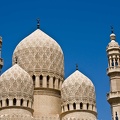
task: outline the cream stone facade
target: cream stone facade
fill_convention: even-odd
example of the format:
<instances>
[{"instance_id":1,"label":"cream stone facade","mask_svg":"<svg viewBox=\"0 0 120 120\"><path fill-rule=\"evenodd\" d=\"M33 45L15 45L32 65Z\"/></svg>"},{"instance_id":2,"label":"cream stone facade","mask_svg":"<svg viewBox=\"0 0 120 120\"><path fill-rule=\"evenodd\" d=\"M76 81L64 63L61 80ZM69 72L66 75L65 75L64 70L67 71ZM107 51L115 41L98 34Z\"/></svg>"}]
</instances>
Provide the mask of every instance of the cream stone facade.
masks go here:
<instances>
[{"instance_id":1,"label":"cream stone facade","mask_svg":"<svg viewBox=\"0 0 120 120\"><path fill-rule=\"evenodd\" d=\"M107 99L111 106L112 115L112 119L114 120L116 118L116 114L117 116L120 120L120 47L118 43L116 41L116 36L113 32L112 30L112 35L111 33L110 38L111 42L108 44L107 48L106 52L107 50L108 62L108 66L107 73L110 79L110 91L107 95Z\"/></svg>"},{"instance_id":2,"label":"cream stone facade","mask_svg":"<svg viewBox=\"0 0 120 120\"><path fill-rule=\"evenodd\" d=\"M78 69L66 79L64 81L64 55L62 50L58 43L55 40L39 29L39 22L38 25L38 29L36 30L21 41L16 47L13 53L12 60L13 66L6 71L0 76L0 120L70 120L97 120L97 113L96 102L95 87L90 79L80 72ZM116 111L120 116L119 95L119 85L120 85L119 81L120 77L119 75L120 69L116 65L119 66L119 46L117 42L115 42L115 34L111 34L111 41L108 46L107 51L109 59L109 63L108 74L110 77L111 87L111 91L108 95L108 100L112 107L113 115ZM0 64L2 69L3 63L2 58L0 58ZM0 49L2 46L2 39L0 36ZM116 66L111 66L112 62ZM117 65L115 62L117 61Z\"/></svg>"}]
</instances>

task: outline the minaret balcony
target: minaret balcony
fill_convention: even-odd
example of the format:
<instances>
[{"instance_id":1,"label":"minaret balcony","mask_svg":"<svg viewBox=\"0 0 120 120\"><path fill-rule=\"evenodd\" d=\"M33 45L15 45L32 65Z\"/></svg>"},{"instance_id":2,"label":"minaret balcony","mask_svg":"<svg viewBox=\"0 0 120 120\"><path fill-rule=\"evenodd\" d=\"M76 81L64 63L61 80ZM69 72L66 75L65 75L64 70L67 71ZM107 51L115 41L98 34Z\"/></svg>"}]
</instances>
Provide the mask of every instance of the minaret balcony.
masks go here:
<instances>
[{"instance_id":1,"label":"minaret balcony","mask_svg":"<svg viewBox=\"0 0 120 120\"><path fill-rule=\"evenodd\" d=\"M120 91L115 91L117 92L113 92L107 93L107 99L109 103L111 103L115 102L120 101Z\"/></svg>"},{"instance_id":2,"label":"minaret balcony","mask_svg":"<svg viewBox=\"0 0 120 120\"><path fill-rule=\"evenodd\" d=\"M108 68L107 69L107 74L109 74L115 72L120 72L120 66L113 66Z\"/></svg>"}]
</instances>

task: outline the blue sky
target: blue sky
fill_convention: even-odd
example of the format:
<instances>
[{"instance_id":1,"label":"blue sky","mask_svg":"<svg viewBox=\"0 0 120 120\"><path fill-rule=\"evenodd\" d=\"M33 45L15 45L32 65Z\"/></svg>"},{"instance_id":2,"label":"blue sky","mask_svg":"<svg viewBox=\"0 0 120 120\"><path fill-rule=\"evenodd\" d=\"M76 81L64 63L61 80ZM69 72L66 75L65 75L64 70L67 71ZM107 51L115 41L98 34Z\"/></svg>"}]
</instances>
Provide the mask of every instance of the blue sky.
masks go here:
<instances>
[{"instance_id":1,"label":"blue sky","mask_svg":"<svg viewBox=\"0 0 120 120\"><path fill-rule=\"evenodd\" d=\"M39 16L40 20L40 29L42 30L53 38L59 43L62 48L64 53L65 63L65 78L69 76L73 72L75 71L75 64L77 63L79 66L79 70L91 79L95 86L96 90L96 95L98 115L99 120L111 120L111 114L110 107L106 99L106 93L109 92L109 79L106 74L107 62L106 47L110 41L109 36L111 32L110 27L112 25L114 26L114 30L117 37L117 41L120 42L120 1L118 0L112 1L114 0L55 0L0 0L0 34L3 39L2 53L2 57L4 60L4 66L2 72L11 67L12 59L12 55L15 48L18 43L25 37L31 33L36 29L36 20Z\"/></svg>"}]
</instances>

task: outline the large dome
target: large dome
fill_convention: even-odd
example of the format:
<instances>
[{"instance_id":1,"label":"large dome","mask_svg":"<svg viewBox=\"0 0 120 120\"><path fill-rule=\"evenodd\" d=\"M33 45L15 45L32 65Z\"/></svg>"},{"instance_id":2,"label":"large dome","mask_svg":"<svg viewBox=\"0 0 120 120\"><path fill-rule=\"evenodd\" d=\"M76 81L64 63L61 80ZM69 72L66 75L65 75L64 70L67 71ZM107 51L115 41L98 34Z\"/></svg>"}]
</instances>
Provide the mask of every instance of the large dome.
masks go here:
<instances>
[{"instance_id":1,"label":"large dome","mask_svg":"<svg viewBox=\"0 0 120 120\"><path fill-rule=\"evenodd\" d=\"M95 105L95 89L93 84L91 80L87 77L77 70L67 78L63 83L61 91L62 99L62 104L78 103L82 102L83 103L87 103Z\"/></svg>"},{"instance_id":2,"label":"large dome","mask_svg":"<svg viewBox=\"0 0 120 120\"><path fill-rule=\"evenodd\" d=\"M14 99L12 98L25 99L32 100L33 98L33 82L29 74L18 65L16 64L10 68L1 75L0 80L0 99L8 99L6 98L10 99L8 98Z\"/></svg>"},{"instance_id":3,"label":"large dome","mask_svg":"<svg viewBox=\"0 0 120 120\"><path fill-rule=\"evenodd\" d=\"M50 72L61 76L63 77L64 75L64 60L63 53L61 48L56 41L49 36L40 30L38 29L32 33L21 41L17 46L14 51L13 56L13 63L14 65L17 57L18 59L18 63L22 68L28 72L40 71L42 73Z\"/></svg>"}]
</instances>

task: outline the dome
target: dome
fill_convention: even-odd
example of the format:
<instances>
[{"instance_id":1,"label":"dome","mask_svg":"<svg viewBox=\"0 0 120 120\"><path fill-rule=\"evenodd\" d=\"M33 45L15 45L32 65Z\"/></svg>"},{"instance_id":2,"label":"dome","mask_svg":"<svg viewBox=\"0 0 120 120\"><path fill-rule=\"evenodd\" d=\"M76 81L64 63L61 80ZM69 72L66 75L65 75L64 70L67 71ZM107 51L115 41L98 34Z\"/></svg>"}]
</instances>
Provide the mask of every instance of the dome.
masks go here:
<instances>
[{"instance_id":1,"label":"dome","mask_svg":"<svg viewBox=\"0 0 120 120\"><path fill-rule=\"evenodd\" d=\"M16 64L10 68L1 75L0 82L0 99L13 98L11 99L16 98L24 99L28 98L26 99L31 100L33 99L33 83L31 78L29 74L20 67L20 66Z\"/></svg>"},{"instance_id":2,"label":"dome","mask_svg":"<svg viewBox=\"0 0 120 120\"><path fill-rule=\"evenodd\" d=\"M81 103L79 102L85 103L89 103L95 105L95 89L93 84L90 79L77 70L67 78L64 82L62 86L61 92L62 98L62 104L67 104L76 102Z\"/></svg>"},{"instance_id":3,"label":"dome","mask_svg":"<svg viewBox=\"0 0 120 120\"><path fill-rule=\"evenodd\" d=\"M37 29L32 33L21 41L17 46L14 51L13 56L13 64L15 64L15 60L16 56L18 59L18 63L20 66L21 67L28 72L40 71L42 73L51 72L51 73L59 75L63 77L64 75L64 62L63 53L61 48L56 41L49 36L45 33L39 29Z\"/></svg>"}]
</instances>

